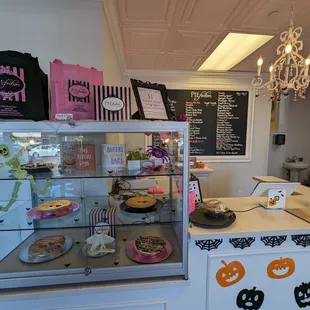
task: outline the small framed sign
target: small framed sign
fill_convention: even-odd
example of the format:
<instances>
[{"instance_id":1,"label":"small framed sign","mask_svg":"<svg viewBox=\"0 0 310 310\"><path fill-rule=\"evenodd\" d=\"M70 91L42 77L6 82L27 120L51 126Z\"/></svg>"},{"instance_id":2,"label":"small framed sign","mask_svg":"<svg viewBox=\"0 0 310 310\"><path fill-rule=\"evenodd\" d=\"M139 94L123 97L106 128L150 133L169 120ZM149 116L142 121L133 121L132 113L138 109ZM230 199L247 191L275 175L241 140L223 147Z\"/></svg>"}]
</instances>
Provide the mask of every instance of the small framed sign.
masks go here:
<instances>
[{"instance_id":1,"label":"small framed sign","mask_svg":"<svg viewBox=\"0 0 310 310\"><path fill-rule=\"evenodd\" d=\"M161 84L146 82L138 81L140 80L131 79L132 88L136 99L140 119L153 120L173 120L174 118L173 113L171 112L169 103L167 95L167 91L165 85Z\"/></svg>"}]
</instances>

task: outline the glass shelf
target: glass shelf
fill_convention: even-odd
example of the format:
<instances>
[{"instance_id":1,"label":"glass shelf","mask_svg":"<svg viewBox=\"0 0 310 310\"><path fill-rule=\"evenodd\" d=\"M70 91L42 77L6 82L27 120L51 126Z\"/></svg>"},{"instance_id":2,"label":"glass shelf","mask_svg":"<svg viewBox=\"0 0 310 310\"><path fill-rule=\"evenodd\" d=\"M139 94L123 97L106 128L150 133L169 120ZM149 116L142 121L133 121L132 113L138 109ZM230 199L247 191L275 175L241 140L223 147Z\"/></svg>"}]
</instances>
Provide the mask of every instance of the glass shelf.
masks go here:
<instances>
[{"instance_id":1,"label":"glass shelf","mask_svg":"<svg viewBox=\"0 0 310 310\"><path fill-rule=\"evenodd\" d=\"M96 167L96 170L79 170L63 168L56 168L52 169L48 172L32 173L27 173L35 179L69 179L92 178L106 178L129 177L145 177L168 176L166 177L175 176L182 176L183 173L182 168L176 168L172 170L168 168L163 169L159 171L153 170L130 170L126 169L118 170L108 170L101 167ZM13 180L18 179L14 175L14 171L10 170L11 171L5 172L1 171L0 176L0 180Z\"/></svg>"}]
</instances>

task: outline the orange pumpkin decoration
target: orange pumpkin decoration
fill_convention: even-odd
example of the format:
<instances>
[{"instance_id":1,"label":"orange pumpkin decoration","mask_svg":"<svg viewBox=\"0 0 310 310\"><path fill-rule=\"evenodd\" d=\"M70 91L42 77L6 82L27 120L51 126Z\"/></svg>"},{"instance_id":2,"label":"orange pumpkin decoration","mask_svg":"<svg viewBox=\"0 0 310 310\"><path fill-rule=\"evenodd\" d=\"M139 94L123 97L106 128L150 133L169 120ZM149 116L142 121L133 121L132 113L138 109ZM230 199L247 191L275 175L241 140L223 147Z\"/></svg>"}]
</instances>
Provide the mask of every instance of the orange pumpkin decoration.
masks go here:
<instances>
[{"instance_id":1,"label":"orange pumpkin decoration","mask_svg":"<svg viewBox=\"0 0 310 310\"><path fill-rule=\"evenodd\" d=\"M288 277L292 275L295 271L295 263L293 259L289 258L279 258L281 259L274 260L270 262L267 268L267 273L270 278L275 279L283 279Z\"/></svg>"},{"instance_id":2,"label":"orange pumpkin decoration","mask_svg":"<svg viewBox=\"0 0 310 310\"><path fill-rule=\"evenodd\" d=\"M202 169L205 168L205 163L201 162L197 162L196 164L196 168Z\"/></svg>"},{"instance_id":3,"label":"orange pumpkin decoration","mask_svg":"<svg viewBox=\"0 0 310 310\"><path fill-rule=\"evenodd\" d=\"M241 262L237 261L232 261L232 262L228 264L223 260L220 262L225 266L223 267L217 271L216 276L217 282L223 287L228 287L233 285L239 282L245 275L245 269Z\"/></svg>"},{"instance_id":4,"label":"orange pumpkin decoration","mask_svg":"<svg viewBox=\"0 0 310 310\"><path fill-rule=\"evenodd\" d=\"M268 206L275 206L277 203L278 202L274 199L270 199L268 204L270 205Z\"/></svg>"}]
</instances>

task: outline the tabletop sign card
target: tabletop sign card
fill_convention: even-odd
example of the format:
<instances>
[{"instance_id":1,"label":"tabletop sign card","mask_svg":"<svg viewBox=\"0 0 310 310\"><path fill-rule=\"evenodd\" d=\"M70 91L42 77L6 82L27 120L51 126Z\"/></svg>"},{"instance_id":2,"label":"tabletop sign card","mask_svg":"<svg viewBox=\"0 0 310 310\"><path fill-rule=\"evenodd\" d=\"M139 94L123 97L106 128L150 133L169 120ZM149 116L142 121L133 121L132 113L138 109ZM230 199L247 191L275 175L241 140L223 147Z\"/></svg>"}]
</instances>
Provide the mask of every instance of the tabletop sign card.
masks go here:
<instances>
[{"instance_id":1,"label":"tabletop sign card","mask_svg":"<svg viewBox=\"0 0 310 310\"><path fill-rule=\"evenodd\" d=\"M136 99L136 102L138 107L138 111L133 115L133 119L161 120L172 120L175 118L171 112L169 102L167 96L167 92L165 84L160 84L147 82L143 82L139 80L131 79L132 88Z\"/></svg>"},{"instance_id":2,"label":"tabletop sign card","mask_svg":"<svg viewBox=\"0 0 310 310\"><path fill-rule=\"evenodd\" d=\"M246 143L247 129L249 92L245 91L224 91L202 90L167 90L172 112L176 115L185 113L190 124L190 156L239 156L246 155Z\"/></svg>"},{"instance_id":3,"label":"tabletop sign card","mask_svg":"<svg viewBox=\"0 0 310 310\"><path fill-rule=\"evenodd\" d=\"M81 170L94 170L95 168L95 145L89 144L81 144L83 145L77 144L79 145L75 145L76 168L76 169Z\"/></svg>"},{"instance_id":4,"label":"tabletop sign card","mask_svg":"<svg viewBox=\"0 0 310 310\"><path fill-rule=\"evenodd\" d=\"M162 93L158 90L148 89L146 88L138 87L138 91L140 96L141 104L142 104L145 116L146 119L150 119L152 118L160 120L167 120L168 118L164 104L161 94Z\"/></svg>"},{"instance_id":5,"label":"tabletop sign card","mask_svg":"<svg viewBox=\"0 0 310 310\"><path fill-rule=\"evenodd\" d=\"M102 147L102 163L104 168L124 168L126 165L126 151L125 144L103 144Z\"/></svg>"}]
</instances>

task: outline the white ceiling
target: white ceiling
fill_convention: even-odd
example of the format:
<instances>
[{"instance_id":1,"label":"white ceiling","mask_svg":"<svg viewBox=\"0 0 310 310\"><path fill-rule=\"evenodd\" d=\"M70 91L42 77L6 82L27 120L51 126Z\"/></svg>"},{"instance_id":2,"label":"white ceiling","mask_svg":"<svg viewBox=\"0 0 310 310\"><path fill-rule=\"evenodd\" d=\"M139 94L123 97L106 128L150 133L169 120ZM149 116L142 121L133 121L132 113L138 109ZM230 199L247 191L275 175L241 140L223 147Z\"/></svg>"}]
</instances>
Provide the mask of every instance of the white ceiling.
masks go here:
<instances>
[{"instance_id":1,"label":"white ceiling","mask_svg":"<svg viewBox=\"0 0 310 310\"><path fill-rule=\"evenodd\" d=\"M103 0L105 10L112 33L119 57L122 61L125 68L132 69L197 70L200 66L230 31L239 32L277 35L272 40L235 67L231 71L255 71L258 57L262 54L265 62L264 71L268 70L269 64L276 59L276 48L279 44L279 32L288 29L291 0ZM303 38L305 44L303 54L306 58L310 52L310 0L296 0L295 25L304 27Z\"/></svg>"}]
</instances>

